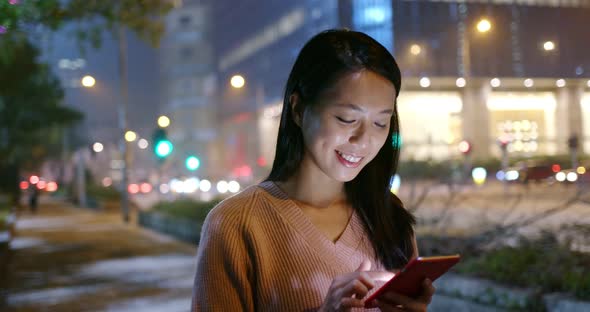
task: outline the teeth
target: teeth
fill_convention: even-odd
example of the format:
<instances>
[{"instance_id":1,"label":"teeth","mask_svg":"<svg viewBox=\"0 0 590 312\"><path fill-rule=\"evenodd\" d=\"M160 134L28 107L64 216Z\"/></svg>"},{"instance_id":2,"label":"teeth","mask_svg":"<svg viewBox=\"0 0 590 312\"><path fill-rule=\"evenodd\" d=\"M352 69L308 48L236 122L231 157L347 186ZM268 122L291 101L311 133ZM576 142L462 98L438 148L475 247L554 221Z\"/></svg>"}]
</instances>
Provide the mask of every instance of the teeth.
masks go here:
<instances>
[{"instance_id":1,"label":"teeth","mask_svg":"<svg viewBox=\"0 0 590 312\"><path fill-rule=\"evenodd\" d=\"M363 157L354 157L350 155L343 154L342 152L338 151L336 152L346 160L350 162L355 163L359 162L362 158Z\"/></svg>"}]
</instances>

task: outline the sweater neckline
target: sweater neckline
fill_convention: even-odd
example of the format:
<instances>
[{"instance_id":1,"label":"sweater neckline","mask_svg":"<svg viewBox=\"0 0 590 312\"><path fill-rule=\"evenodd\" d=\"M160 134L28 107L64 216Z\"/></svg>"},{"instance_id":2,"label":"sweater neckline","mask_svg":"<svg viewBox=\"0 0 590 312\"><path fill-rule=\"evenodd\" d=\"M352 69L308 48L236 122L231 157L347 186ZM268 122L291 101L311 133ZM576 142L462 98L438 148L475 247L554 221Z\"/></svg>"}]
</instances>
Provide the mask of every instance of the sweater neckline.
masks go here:
<instances>
[{"instance_id":1,"label":"sweater neckline","mask_svg":"<svg viewBox=\"0 0 590 312\"><path fill-rule=\"evenodd\" d=\"M329 257L331 261L348 265L350 263L350 259L358 248L361 241L362 225L359 220L356 211L353 211L344 230L338 239L334 242L329 239L311 220L293 200L277 185L272 181L265 181L260 184L268 193L284 202L278 205L273 205L284 217L288 222L319 254L323 258Z\"/></svg>"}]
</instances>

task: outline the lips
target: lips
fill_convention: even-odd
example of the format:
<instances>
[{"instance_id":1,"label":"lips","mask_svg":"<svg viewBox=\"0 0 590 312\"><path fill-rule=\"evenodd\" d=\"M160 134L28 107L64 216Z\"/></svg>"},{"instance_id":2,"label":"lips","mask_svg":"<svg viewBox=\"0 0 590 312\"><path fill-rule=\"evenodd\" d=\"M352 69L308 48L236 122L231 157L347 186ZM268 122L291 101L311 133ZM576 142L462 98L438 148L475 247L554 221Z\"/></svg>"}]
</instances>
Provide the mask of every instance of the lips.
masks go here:
<instances>
[{"instance_id":1,"label":"lips","mask_svg":"<svg viewBox=\"0 0 590 312\"><path fill-rule=\"evenodd\" d=\"M360 157L349 154L336 150L336 154L339 161L345 166L349 168L355 168L359 166L361 162L361 160L365 157Z\"/></svg>"}]
</instances>

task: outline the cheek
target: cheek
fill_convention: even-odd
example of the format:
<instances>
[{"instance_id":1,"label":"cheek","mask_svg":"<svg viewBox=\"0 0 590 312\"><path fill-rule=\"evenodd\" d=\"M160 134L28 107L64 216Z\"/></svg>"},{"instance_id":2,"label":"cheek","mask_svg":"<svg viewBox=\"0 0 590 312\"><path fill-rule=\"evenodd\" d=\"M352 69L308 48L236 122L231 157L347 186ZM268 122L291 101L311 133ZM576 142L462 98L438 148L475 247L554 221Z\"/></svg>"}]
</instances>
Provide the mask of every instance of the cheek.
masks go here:
<instances>
[{"instance_id":1,"label":"cheek","mask_svg":"<svg viewBox=\"0 0 590 312\"><path fill-rule=\"evenodd\" d=\"M388 139L388 135L385 131L384 133L380 133L374 136L373 145L373 154L376 155L377 155L381 148L388 142L390 142Z\"/></svg>"},{"instance_id":2,"label":"cheek","mask_svg":"<svg viewBox=\"0 0 590 312\"><path fill-rule=\"evenodd\" d=\"M302 124L304 140L309 149L315 149L330 148L346 142L348 136L346 132L341 129L336 125L331 124L328 120L323 120L320 118L307 118Z\"/></svg>"},{"instance_id":3,"label":"cheek","mask_svg":"<svg viewBox=\"0 0 590 312\"><path fill-rule=\"evenodd\" d=\"M316 144L317 139L319 138L322 132L322 124L320 119L313 116L305 116L303 120L301 125L304 141L306 146L310 147Z\"/></svg>"}]
</instances>

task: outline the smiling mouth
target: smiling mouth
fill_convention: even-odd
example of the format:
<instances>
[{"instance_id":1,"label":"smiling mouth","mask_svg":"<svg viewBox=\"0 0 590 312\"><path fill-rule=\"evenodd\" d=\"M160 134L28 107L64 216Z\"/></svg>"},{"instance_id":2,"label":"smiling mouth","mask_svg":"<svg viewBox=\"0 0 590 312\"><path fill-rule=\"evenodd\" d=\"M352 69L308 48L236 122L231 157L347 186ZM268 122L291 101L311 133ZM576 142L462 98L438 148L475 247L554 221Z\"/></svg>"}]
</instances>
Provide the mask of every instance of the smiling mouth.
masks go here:
<instances>
[{"instance_id":1,"label":"smiling mouth","mask_svg":"<svg viewBox=\"0 0 590 312\"><path fill-rule=\"evenodd\" d=\"M347 167L352 168L354 168L358 166L364 157L357 157L347 154L341 152L337 150L334 152L336 152L338 159L341 163Z\"/></svg>"}]
</instances>

